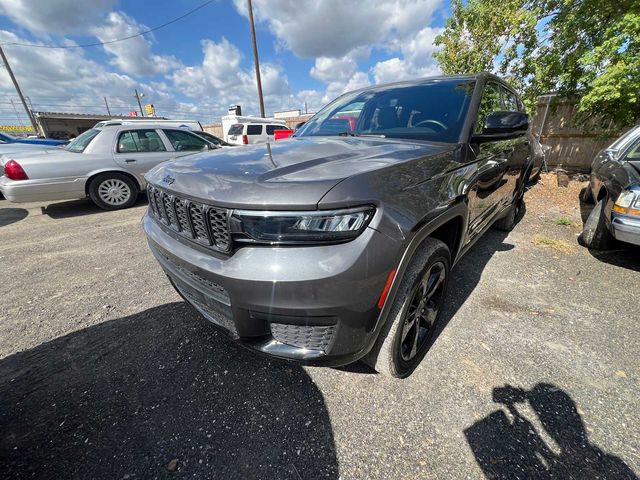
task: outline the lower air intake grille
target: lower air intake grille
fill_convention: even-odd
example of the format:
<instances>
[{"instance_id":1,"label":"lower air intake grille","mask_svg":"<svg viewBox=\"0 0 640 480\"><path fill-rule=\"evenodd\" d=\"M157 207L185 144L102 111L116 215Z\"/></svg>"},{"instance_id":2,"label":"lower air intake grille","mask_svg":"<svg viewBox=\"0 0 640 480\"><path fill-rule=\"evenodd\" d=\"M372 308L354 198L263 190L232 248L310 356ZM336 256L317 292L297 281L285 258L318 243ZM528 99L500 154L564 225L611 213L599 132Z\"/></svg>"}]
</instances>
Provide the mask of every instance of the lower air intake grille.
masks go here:
<instances>
[{"instance_id":1,"label":"lower air intake grille","mask_svg":"<svg viewBox=\"0 0 640 480\"><path fill-rule=\"evenodd\" d=\"M311 326L271 323L271 332L274 339L284 344L306 349L313 350L326 351L331 342L335 332L335 325L325 326Z\"/></svg>"}]
</instances>

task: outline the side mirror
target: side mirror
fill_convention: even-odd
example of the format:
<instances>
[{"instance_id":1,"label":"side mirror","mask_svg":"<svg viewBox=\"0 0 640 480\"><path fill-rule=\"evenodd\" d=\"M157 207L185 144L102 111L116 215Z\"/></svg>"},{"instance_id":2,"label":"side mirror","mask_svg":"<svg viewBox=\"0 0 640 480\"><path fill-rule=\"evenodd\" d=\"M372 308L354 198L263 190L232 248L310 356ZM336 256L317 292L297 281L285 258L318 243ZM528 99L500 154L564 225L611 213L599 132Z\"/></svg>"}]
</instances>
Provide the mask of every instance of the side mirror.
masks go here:
<instances>
[{"instance_id":1,"label":"side mirror","mask_svg":"<svg viewBox=\"0 0 640 480\"><path fill-rule=\"evenodd\" d=\"M514 138L525 134L529 126L529 118L527 114L522 112L508 111L497 111L490 114L486 117L482 133L473 136L473 140L477 142L482 142Z\"/></svg>"}]
</instances>

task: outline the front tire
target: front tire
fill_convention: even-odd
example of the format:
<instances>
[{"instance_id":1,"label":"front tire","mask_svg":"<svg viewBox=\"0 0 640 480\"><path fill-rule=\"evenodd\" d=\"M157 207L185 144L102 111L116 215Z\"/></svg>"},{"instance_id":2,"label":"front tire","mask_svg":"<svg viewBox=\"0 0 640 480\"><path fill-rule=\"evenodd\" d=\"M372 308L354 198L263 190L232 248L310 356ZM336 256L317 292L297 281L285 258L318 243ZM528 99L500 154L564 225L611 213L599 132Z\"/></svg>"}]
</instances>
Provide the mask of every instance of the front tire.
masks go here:
<instances>
[{"instance_id":1,"label":"front tire","mask_svg":"<svg viewBox=\"0 0 640 480\"><path fill-rule=\"evenodd\" d=\"M439 317L442 303L446 297L451 261L450 251L442 241L428 237L414 256L404 275L387 320L371 352L363 360L381 374L389 377L404 378L410 375L418 365L430 347Z\"/></svg>"},{"instance_id":2,"label":"front tire","mask_svg":"<svg viewBox=\"0 0 640 480\"><path fill-rule=\"evenodd\" d=\"M99 207L105 210L115 210L128 208L134 205L137 199L138 192L138 188L135 182L129 176L116 172L109 172L95 176L89 186L89 195L92 201Z\"/></svg>"},{"instance_id":3,"label":"front tire","mask_svg":"<svg viewBox=\"0 0 640 480\"><path fill-rule=\"evenodd\" d=\"M607 228L606 223L606 216L604 211L607 201L606 197L597 202L586 221L582 233L578 239L580 244L588 248L598 250L606 250L610 248L613 241L613 237Z\"/></svg>"}]
</instances>

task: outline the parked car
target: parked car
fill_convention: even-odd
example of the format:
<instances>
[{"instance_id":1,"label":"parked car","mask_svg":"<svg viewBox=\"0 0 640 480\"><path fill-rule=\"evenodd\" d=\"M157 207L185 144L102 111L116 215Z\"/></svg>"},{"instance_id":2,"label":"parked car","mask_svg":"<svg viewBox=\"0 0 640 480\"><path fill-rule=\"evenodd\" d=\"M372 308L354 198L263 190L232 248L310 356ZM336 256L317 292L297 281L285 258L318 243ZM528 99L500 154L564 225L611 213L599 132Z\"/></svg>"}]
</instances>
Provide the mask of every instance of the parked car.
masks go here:
<instances>
[{"instance_id":1,"label":"parked car","mask_svg":"<svg viewBox=\"0 0 640 480\"><path fill-rule=\"evenodd\" d=\"M291 137L294 133L294 130L288 129L279 129L281 130L276 130L274 133L274 140L276 141L284 139Z\"/></svg>"},{"instance_id":2,"label":"parked car","mask_svg":"<svg viewBox=\"0 0 640 480\"><path fill-rule=\"evenodd\" d=\"M225 329L238 343L271 356L317 365L344 365L363 358L380 372L402 378L411 373L428 350L446 294L451 268L490 226L510 231L518 221L533 156L527 116L515 91L495 75L481 74L472 76L441 77L367 88L343 95L321 110L287 141L218 151L163 164L147 173L150 206L143 222L150 248L178 292L209 320ZM335 132L333 119L343 120L344 110L357 118L353 129Z\"/></svg>"},{"instance_id":3,"label":"parked car","mask_svg":"<svg viewBox=\"0 0 640 480\"><path fill-rule=\"evenodd\" d=\"M67 143L67 141L48 138L19 138L8 135L4 133L0 132L0 141L5 143L41 145L56 146L63 145Z\"/></svg>"},{"instance_id":4,"label":"parked car","mask_svg":"<svg viewBox=\"0 0 640 480\"><path fill-rule=\"evenodd\" d=\"M585 201L595 202L595 206L585 222L584 228L579 241L587 247L599 250L609 249L614 239L640 246L640 125L631 129L598 154L594 159L591 167L590 182L583 195Z\"/></svg>"},{"instance_id":5,"label":"parked car","mask_svg":"<svg viewBox=\"0 0 640 480\"><path fill-rule=\"evenodd\" d=\"M284 125L277 124L259 123L240 123L232 125L229 129L227 137L230 144L239 145L255 144L260 143L265 143L270 141L274 141L274 132L278 130L284 130L288 128Z\"/></svg>"},{"instance_id":6,"label":"parked car","mask_svg":"<svg viewBox=\"0 0 640 480\"><path fill-rule=\"evenodd\" d=\"M109 125L135 125L139 126L144 125L153 125L165 128L174 128L187 129L196 132L202 131L202 125L198 120L180 119L171 119L151 117L129 117L125 119L111 119L98 122L93 128L97 128Z\"/></svg>"},{"instance_id":7,"label":"parked car","mask_svg":"<svg viewBox=\"0 0 640 480\"><path fill-rule=\"evenodd\" d=\"M9 155L0 155L0 190L8 201L19 202L54 201L90 197L95 204L104 209L111 210L130 207L135 203L139 192L145 189L144 173L158 164L173 158L204 150L220 148L188 130L154 125L118 125L114 124L88 130L80 135L64 148L44 150L13 152Z\"/></svg>"}]
</instances>

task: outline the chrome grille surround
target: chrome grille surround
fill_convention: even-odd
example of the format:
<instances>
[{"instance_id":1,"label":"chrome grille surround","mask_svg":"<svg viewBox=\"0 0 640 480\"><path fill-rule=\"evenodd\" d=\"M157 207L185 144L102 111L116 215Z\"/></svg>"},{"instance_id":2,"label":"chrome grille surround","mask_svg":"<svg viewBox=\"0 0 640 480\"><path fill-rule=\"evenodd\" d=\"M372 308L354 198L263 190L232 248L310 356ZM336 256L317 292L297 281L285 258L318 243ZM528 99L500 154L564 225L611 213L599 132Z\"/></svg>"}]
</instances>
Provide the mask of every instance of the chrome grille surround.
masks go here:
<instances>
[{"instance_id":1,"label":"chrome grille surround","mask_svg":"<svg viewBox=\"0 0 640 480\"><path fill-rule=\"evenodd\" d=\"M148 183L147 190L149 202L149 210L151 214L159 223L186 238L217 251L227 253L231 250L232 244L229 226L229 210L193 201L171 194Z\"/></svg>"}]
</instances>

